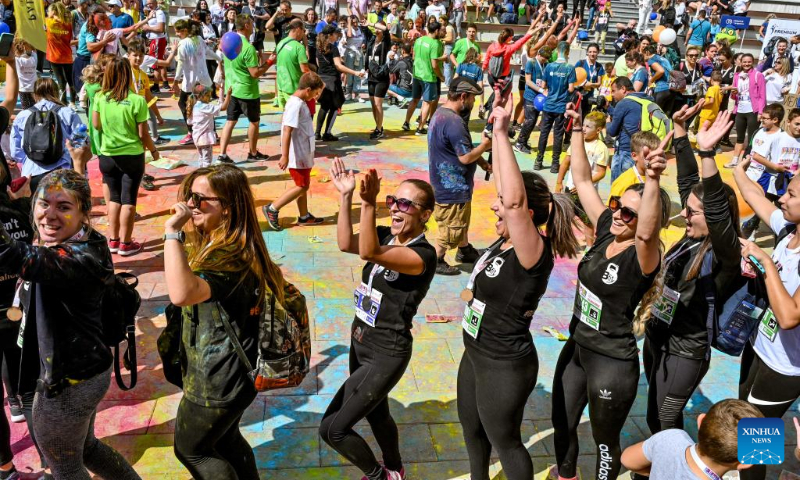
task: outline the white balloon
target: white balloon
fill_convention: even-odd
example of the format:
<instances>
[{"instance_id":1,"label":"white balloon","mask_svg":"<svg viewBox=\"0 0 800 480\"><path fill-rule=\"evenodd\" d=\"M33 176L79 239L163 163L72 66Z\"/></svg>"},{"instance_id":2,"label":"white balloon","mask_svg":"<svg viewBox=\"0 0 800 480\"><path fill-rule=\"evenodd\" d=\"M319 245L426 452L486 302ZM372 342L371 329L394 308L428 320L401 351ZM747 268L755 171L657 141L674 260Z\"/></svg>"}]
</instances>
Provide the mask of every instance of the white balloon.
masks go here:
<instances>
[{"instance_id":1,"label":"white balloon","mask_svg":"<svg viewBox=\"0 0 800 480\"><path fill-rule=\"evenodd\" d=\"M660 33L659 38L659 43L663 45L670 45L677 39L677 35L674 29L665 29Z\"/></svg>"}]
</instances>

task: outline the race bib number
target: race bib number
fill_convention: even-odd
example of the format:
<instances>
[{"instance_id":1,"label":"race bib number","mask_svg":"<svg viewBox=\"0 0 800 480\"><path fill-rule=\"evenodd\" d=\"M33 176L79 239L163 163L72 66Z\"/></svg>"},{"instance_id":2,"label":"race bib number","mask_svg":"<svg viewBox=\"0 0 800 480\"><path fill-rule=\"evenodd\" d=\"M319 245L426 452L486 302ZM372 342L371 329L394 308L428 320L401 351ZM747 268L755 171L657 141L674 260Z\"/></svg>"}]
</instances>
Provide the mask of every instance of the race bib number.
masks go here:
<instances>
[{"instance_id":1,"label":"race bib number","mask_svg":"<svg viewBox=\"0 0 800 480\"><path fill-rule=\"evenodd\" d=\"M467 334L476 339L477 339L478 334L484 313L486 304L477 299L473 299L471 303L465 306L465 308L462 320L462 327Z\"/></svg>"},{"instance_id":2,"label":"race bib number","mask_svg":"<svg viewBox=\"0 0 800 480\"><path fill-rule=\"evenodd\" d=\"M665 286L661 296L653 305L651 311L652 315L669 325L672 323L680 296L680 293Z\"/></svg>"},{"instance_id":3,"label":"race bib number","mask_svg":"<svg viewBox=\"0 0 800 480\"><path fill-rule=\"evenodd\" d=\"M371 327L375 327L378 314L379 313L382 299L382 293L374 288L370 291L368 286L363 283L355 290L354 297L354 301L356 309L356 317Z\"/></svg>"},{"instance_id":4,"label":"race bib number","mask_svg":"<svg viewBox=\"0 0 800 480\"><path fill-rule=\"evenodd\" d=\"M753 159L750 164L745 174L753 181L757 181L761 178L762 174L765 170L764 165Z\"/></svg>"},{"instance_id":5,"label":"race bib number","mask_svg":"<svg viewBox=\"0 0 800 480\"><path fill-rule=\"evenodd\" d=\"M596 331L599 330L602 312L602 301L586 287L579 283L579 288L580 312L576 312L580 321Z\"/></svg>"},{"instance_id":6,"label":"race bib number","mask_svg":"<svg viewBox=\"0 0 800 480\"><path fill-rule=\"evenodd\" d=\"M769 307L764 314L760 322L759 327L759 332L767 338L770 342L774 342L780 328L772 310Z\"/></svg>"}]
</instances>

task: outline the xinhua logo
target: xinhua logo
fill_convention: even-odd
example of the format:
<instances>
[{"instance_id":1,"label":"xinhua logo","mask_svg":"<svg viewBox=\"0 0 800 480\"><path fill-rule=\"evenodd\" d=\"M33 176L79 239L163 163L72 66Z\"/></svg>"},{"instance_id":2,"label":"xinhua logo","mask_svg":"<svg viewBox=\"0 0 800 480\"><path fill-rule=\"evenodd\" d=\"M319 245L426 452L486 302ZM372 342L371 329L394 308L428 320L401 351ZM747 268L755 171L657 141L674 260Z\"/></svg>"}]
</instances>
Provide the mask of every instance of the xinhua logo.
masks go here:
<instances>
[{"instance_id":1,"label":"xinhua logo","mask_svg":"<svg viewBox=\"0 0 800 480\"><path fill-rule=\"evenodd\" d=\"M738 421L738 457L740 463L750 465L770 465L781 464L784 460L785 449L784 436L784 422L778 418L744 418Z\"/></svg>"}]
</instances>

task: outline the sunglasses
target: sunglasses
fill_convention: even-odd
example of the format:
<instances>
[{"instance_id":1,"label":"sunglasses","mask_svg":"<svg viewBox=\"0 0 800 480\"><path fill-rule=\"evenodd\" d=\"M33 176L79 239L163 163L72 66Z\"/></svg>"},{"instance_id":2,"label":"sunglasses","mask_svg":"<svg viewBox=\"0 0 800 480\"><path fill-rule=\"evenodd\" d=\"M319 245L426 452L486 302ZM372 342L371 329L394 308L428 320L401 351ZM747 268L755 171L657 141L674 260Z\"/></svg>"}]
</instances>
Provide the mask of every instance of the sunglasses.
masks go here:
<instances>
[{"instance_id":1,"label":"sunglasses","mask_svg":"<svg viewBox=\"0 0 800 480\"><path fill-rule=\"evenodd\" d=\"M387 195L386 199L386 203L387 207L391 209L396 203L399 211L406 213L414 206L418 208L421 207L421 204L405 198L398 198L392 195Z\"/></svg>"},{"instance_id":2,"label":"sunglasses","mask_svg":"<svg viewBox=\"0 0 800 480\"><path fill-rule=\"evenodd\" d=\"M219 197L207 197L195 192L189 192L189 200L191 200L192 204L195 208L199 208L203 202L216 201L223 203L223 200Z\"/></svg>"},{"instance_id":3,"label":"sunglasses","mask_svg":"<svg viewBox=\"0 0 800 480\"><path fill-rule=\"evenodd\" d=\"M686 216L690 218L694 216L703 214L705 212L698 210L693 210L690 206L686 205L685 208L686 212Z\"/></svg>"},{"instance_id":4,"label":"sunglasses","mask_svg":"<svg viewBox=\"0 0 800 480\"><path fill-rule=\"evenodd\" d=\"M627 207L623 207L619 197L614 196L609 199L609 207L612 212L615 213L619 211L621 220L625 223L628 224L634 221L638 216L637 212Z\"/></svg>"},{"instance_id":5,"label":"sunglasses","mask_svg":"<svg viewBox=\"0 0 800 480\"><path fill-rule=\"evenodd\" d=\"M696 58L700 55L696 54L689 54L688 53L687 58Z\"/></svg>"}]
</instances>

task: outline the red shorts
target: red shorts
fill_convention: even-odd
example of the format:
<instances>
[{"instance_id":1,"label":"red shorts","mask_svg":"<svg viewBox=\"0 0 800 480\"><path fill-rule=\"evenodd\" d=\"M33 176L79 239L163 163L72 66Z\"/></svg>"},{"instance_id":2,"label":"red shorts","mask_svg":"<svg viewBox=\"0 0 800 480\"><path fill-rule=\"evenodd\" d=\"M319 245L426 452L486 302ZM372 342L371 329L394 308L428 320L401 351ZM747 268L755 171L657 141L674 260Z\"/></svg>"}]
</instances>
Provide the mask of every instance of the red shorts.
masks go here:
<instances>
[{"instance_id":1,"label":"red shorts","mask_svg":"<svg viewBox=\"0 0 800 480\"><path fill-rule=\"evenodd\" d=\"M289 172L291 176L294 181L296 186L303 188L308 188L310 185L310 174L312 169L299 169L289 168Z\"/></svg>"},{"instance_id":2,"label":"red shorts","mask_svg":"<svg viewBox=\"0 0 800 480\"><path fill-rule=\"evenodd\" d=\"M165 60L165 51L167 44L167 40L164 36L163 38L154 39L150 40L149 49L149 55L159 60Z\"/></svg>"}]
</instances>

